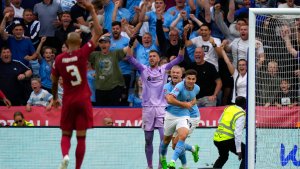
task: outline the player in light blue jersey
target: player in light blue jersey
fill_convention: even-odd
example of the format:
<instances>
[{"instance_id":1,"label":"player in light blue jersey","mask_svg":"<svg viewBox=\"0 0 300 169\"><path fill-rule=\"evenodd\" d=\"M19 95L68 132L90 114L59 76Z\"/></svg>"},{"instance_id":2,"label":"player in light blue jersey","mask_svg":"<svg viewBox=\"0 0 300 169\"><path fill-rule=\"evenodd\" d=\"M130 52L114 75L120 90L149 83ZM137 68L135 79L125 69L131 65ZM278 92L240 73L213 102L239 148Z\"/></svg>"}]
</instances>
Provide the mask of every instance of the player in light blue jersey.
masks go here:
<instances>
[{"instance_id":1,"label":"player in light blue jersey","mask_svg":"<svg viewBox=\"0 0 300 169\"><path fill-rule=\"evenodd\" d=\"M178 83L170 93L166 95L166 99L169 104L166 109L167 113L165 117L164 130L164 139L161 144L160 159L163 169L167 169L167 167L171 169L175 169L175 162L179 157L185 153L185 140L189 133L190 124L189 119L190 121L190 112L193 108L196 102L196 95L200 92L200 87L195 84L196 80L197 72L194 70L187 70L185 73L185 80ZM178 136L178 141L175 147L175 150L173 154L172 159L168 165L166 161L166 155L168 146L175 132L177 132Z\"/></svg>"},{"instance_id":2,"label":"player in light blue jersey","mask_svg":"<svg viewBox=\"0 0 300 169\"><path fill-rule=\"evenodd\" d=\"M183 68L180 67L180 66L174 65L176 66L173 66L170 73L171 79L172 80L168 83L164 85L164 92L165 96L171 92L174 89L175 85L182 81ZM200 116L199 109L197 105L194 105L190 111L190 125L189 136L193 131L199 124L200 120ZM198 145L192 146L188 144L185 144L185 148L187 152L188 151L192 152L194 162L198 162L199 157L198 154L199 150L199 146ZM176 131L173 135L172 140L172 148L175 149L179 137ZM187 163L185 153L183 153L183 154L179 156L179 158L181 161L182 165L182 169L185 169Z\"/></svg>"}]
</instances>

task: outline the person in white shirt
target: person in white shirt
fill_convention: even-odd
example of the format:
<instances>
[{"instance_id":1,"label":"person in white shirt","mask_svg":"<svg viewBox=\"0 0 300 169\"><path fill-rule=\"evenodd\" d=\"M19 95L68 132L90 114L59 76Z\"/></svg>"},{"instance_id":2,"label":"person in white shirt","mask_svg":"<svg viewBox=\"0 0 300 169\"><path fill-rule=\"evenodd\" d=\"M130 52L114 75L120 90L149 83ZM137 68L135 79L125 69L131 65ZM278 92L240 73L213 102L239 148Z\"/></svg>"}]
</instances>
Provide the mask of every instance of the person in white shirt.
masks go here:
<instances>
[{"instance_id":1,"label":"person in white shirt","mask_svg":"<svg viewBox=\"0 0 300 169\"><path fill-rule=\"evenodd\" d=\"M13 7L14 11L14 18L23 18L23 14L24 10L21 6L22 0L10 0L11 3L10 6Z\"/></svg>"},{"instance_id":2,"label":"person in white shirt","mask_svg":"<svg viewBox=\"0 0 300 169\"><path fill-rule=\"evenodd\" d=\"M242 25L240 28L240 37L238 38L236 38L228 45L229 42L225 40L224 39L223 44L225 44L224 48L226 52L232 52L233 62L234 67L237 67L237 61L241 59L243 59L247 60L248 55L249 41L248 36L249 38L248 29L248 25ZM264 60L264 52L263 45L260 41L256 40L256 54L258 57L260 62Z\"/></svg>"},{"instance_id":3,"label":"person in white shirt","mask_svg":"<svg viewBox=\"0 0 300 169\"><path fill-rule=\"evenodd\" d=\"M232 103L235 103L235 100L237 96L242 96L246 98L247 88L247 61L244 59L240 59L237 64L237 68L235 68L233 64L232 64L225 51L223 49L222 54L223 52L223 58L227 66L229 71L233 78L234 82L232 96Z\"/></svg>"},{"instance_id":4,"label":"person in white shirt","mask_svg":"<svg viewBox=\"0 0 300 169\"><path fill-rule=\"evenodd\" d=\"M210 27L206 24L204 24L200 26L200 33L199 33L201 36L196 37L190 40L187 40L185 44L187 46L195 45L197 47L202 47L204 51L205 55L205 56L204 60L212 64L216 67L217 71L219 71L218 58L220 56L221 56L222 51L220 47L221 43L220 39L212 37ZM187 27L186 26L184 30L185 34L186 34L189 28Z\"/></svg>"}]
</instances>

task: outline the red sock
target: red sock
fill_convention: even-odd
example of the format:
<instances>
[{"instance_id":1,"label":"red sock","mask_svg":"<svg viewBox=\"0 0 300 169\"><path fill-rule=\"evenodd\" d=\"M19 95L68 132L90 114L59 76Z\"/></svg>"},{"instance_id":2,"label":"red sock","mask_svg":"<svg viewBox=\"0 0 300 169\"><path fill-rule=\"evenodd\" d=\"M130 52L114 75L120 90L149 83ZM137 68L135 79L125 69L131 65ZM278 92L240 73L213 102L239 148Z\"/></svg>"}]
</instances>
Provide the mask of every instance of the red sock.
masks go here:
<instances>
[{"instance_id":1,"label":"red sock","mask_svg":"<svg viewBox=\"0 0 300 169\"><path fill-rule=\"evenodd\" d=\"M77 141L76 156L76 169L80 169L82 163L84 158L85 150L86 147L85 140L86 137L84 136L77 136Z\"/></svg>"},{"instance_id":2,"label":"red sock","mask_svg":"<svg viewBox=\"0 0 300 169\"><path fill-rule=\"evenodd\" d=\"M71 136L63 135L61 139L61 149L63 157L64 157L64 156L69 154L69 150L71 145L70 140L71 140Z\"/></svg>"}]
</instances>

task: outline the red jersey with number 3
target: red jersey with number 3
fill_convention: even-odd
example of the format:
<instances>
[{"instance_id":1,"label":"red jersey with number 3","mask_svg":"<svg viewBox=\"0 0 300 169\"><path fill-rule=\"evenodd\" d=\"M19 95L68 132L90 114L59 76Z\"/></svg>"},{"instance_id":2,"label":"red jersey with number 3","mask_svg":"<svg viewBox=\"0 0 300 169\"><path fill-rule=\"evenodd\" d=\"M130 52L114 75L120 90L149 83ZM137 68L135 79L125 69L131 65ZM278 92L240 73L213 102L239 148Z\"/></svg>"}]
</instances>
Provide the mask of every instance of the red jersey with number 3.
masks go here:
<instances>
[{"instance_id":1,"label":"red jersey with number 3","mask_svg":"<svg viewBox=\"0 0 300 169\"><path fill-rule=\"evenodd\" d=\"M63 87L64 91L63 98L63 106L64 104L64 100L70 100L71 98L72 102L82 101L80 102L90 101L91 92L87 80L87 66L88 58L91 52L95 50L95 46L92 41L89 41L81 48L70 53L65 52L57 56L53 65L52 74L58 78L60 75L63 79Z\"/></svg>"}]
</instances>

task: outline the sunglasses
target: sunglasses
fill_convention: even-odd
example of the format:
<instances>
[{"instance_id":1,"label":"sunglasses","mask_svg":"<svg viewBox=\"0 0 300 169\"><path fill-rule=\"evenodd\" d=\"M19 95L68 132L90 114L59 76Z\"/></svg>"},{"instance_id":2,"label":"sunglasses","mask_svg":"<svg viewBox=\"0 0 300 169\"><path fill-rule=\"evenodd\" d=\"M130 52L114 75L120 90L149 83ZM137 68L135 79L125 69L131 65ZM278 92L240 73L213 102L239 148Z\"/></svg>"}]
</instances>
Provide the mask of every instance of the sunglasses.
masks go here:
<instances>
[{"instance_id":1,"label":"sunglasses","mask_svg":"<svg viewBox=\"0 0 300 169\"><path fill-rule=\"evenodd\" d=\"M16 120L15 123L19 123L23 122L23 120Z\"/></svg>"}]
</instances>

